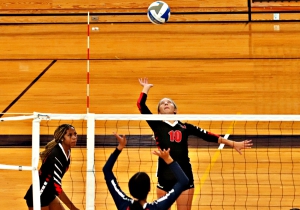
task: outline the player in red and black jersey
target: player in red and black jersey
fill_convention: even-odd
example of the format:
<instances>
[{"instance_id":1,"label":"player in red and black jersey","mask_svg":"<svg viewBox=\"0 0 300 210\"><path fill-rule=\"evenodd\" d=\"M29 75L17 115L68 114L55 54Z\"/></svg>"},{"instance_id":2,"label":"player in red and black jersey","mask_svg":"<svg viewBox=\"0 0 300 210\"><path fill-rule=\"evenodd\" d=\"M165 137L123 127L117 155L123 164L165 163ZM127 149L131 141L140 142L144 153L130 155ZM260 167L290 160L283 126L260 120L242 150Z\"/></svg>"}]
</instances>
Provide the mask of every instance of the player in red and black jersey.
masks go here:
<instances>
[{"instance_id":1,"label":"player in red and black jersey","mask_svg":"<svg viewBox=\"0 0 300 210\"><path fill-rule=\"evenodd\" d=\"M64 175L67 171L70 164L71 148L76 146L77 138L77 134L75 129L72 125L66 124L62 124L55 130L54 135L54 139L47 144L45 150L42 152L40 154L42 160L42 164L39 171L40 187L40 192L41 210L64 210L64 208L60 201L60 200L70 209L74 210L78 210L62 189L62 179ZM26 194L24 198L26 201L29 210L33 210L32 185L31 185Z\"/></svg>"},{"instance_id":2,"label":"player in red and black jersey","mask_svg":"<svg viewBox=\"0 0 300 210\"><path fill-rule=\"evenodd\" d=\"M190 210L194 193L194 184L192 168L188 153L188 136L193 135L199 137L206 141L211 142L228 145L232 147L241 154L241 149L251 148L252 144L252 140L247 140L239 142L235 142L224 138L220 136L188 123L183 123L179 121L155 121L149 120L147 121L153 132L157 146L161 149L166 149L170 148L170 154L173 159L178 162L185 173L188 177L190 182L189 185L176 201L178 210ZM159 157L158 163L157 178L158 176L157 193L158 197L160 197L166 193L174 183L174 177L162 159ZM150 89L153 85L148 83L148 78L143 78L138 80L143 87L143 89L138 100L137 105L141 114L153 114L146 105L147 95ZM166 98L162 98L158 105L158 114L177 114L177 107L173 100Z\"/></svg>"},{"instance_id":3,"label":"player in red and black jersey","mask_svg":"<svg viewBox=\"0 0 300 210\"><path fill-rule=\"evenodd\" d=\"M121 189L112 171L114 165L118 157L125 146L127 142L125 135L122 137L116 134L115 135L119 142L118 146L110 156L103 168L103 171L107 186L112 196L116 206L118 210L165 210L169 208L176 200L183 190L185 190L189 182L187 177L182 170L177 162L173 160L169 153L170 153L170 149L166 150L162 150L154 151L153 153L161 158L165 163L167 168L169 168L176 180L174 185L170 189L167 194L156 200L150 203L147 202L147 197L150 190L150 179L148 175L144 172L138 172L131 177L128 184L130 193L134 198L134 199L127 196Z\"/></svg>"}]
</instances>

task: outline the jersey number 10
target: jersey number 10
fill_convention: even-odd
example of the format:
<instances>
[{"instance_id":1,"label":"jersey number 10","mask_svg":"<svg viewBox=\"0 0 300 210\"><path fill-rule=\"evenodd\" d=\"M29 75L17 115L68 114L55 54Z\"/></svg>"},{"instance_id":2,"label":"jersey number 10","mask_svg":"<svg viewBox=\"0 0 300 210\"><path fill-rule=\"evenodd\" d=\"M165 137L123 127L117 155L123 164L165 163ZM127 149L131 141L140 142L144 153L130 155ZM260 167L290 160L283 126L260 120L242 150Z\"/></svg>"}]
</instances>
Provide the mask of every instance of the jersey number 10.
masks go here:
<instances>
[{"instance_id":1,"label":"jersey number 10","mask_svg":"<svg viewBox=\"0 0 300 210\"><path fill-rule=\"evenodd\" d=\"M172 142L176 141L174 142L180 143L182 139L182 134L180 130L171 130L170 132L169 130L169 134L168 132L170 139L170 141Z\"/></svg>"}]
</instances>

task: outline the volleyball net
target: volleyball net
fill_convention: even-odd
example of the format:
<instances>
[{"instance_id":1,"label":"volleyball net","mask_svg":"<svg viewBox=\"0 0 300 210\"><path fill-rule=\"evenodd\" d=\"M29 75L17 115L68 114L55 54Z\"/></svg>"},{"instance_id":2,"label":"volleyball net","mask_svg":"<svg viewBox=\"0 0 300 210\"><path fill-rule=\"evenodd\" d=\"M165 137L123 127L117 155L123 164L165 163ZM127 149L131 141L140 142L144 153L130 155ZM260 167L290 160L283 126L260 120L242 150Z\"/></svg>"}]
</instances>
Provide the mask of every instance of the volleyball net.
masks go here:
<instances>
[{"instance_id":1,"label":"volleyball net","mask_svg":"<svg viewBox=\"0 0 300 210\"><path fill-rule=\"evenodd\" d=\"M43 150L43 146L53 138L53 134L58 125L65 123L73 124L78 134L77 147L72 149L71 163L70 168L62 180L62 185L64 190L78 208L91 210L96 209L106 210L115 209L114 203L107 189L102 171L104 164L118 143L112 132L127 136L127 144L114 167L114 172L123 191L130 196L128 189L128 181L131 176L138 171L143 171L148 173L152 181L151 190L147 200L151 201L156 199L156 175L157 157L150 153L156 149L156 144L152 137L153 133L145 120L177 120L190 123L209 131L235 141L241 141L252 138L253 144L252 149L243 150L242 156L230 147L207 142L197 137L191 136L189 140L189 153L194 175L195 191L192 209L288 209L300 207L299 179L300 171L300 145L299 141L300 133L300 115L148 115L134 114L130 115L122 114L66 114L35 113L31 115L6 117L0 118L1 155L0 167L1 173L8 180L14 177L12 182L17 183L20 203L27 205L21 200L32 182L34 187L34 198L39 198L39 187L38 171L40 164L39 152ZM34 199L35 209L39 209L40 199ZM19 157L15 149L23 149ZM2 193L8 193L3 189Z\"/></svg>"}]
</instances>

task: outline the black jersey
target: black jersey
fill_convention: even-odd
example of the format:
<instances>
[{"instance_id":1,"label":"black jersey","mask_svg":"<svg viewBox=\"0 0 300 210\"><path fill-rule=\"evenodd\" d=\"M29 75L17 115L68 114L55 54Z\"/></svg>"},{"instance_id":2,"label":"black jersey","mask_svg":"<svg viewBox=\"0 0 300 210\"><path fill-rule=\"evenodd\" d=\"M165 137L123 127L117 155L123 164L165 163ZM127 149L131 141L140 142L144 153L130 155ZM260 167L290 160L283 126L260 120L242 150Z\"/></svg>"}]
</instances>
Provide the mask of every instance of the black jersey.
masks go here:
<instances>
[{"instance_id":1,"label":"black jersey","mask_svg":"<svg viewBox=\"0 0 300 210\"><path fill-rule=\"evenodd\" d=\"M40 168L39 172L40 186L40 190L41 202L42 206L47 206L52 200L49 201L49 197L54 198L62 192L62 179L64 175L67 171L69 167L70 163L70 150L69 152L69 156L66 155L62 146L59 142L51 151L47 158L45 158ZM27 201L32 200L32 186L31 186L24 197ZM47 199L47 203L43 202Z\"/></svg>"},{"instance_id":2,"label":"black jersey","mask_svg":"<svg viewBox=\"0 0 300 210\"><path fill-rule=\"evenodd\" d=\"M118 210L130 210L130 206L133 204L134 200L126 195L121 189L112 171L114 165L121 151L116 148L110 156L103 168L104 177L109 190L112 196L116 206ZM174 174L177 180L176 184L173 187L166 195L150 203L147 203L142 207L146 210L165 210L169 208L175 201L186 187L189 181L187 177L182 170L177 162L173 160L172 164L167 165Z\"/></svg>"},{"instance_id":3,"label":"black jersey","mask_svg":"<svg viewBox=\"0 0 300 210\"><path fill-rule=\"evenodd\" d=\"M207 131L191 124L187 123L183 123L179 121L175 121L172 125L169 121L160 121L147 120L147 122L151 128L154 134L157 146L162 149L166 149L170 148L170 154L173 159L178 162L184 171L188 176L191 180L190 173L192 177L192 175L189 156L188 151L188 136L193 135L199 137L204 140L210 142L218 142L219 135L214 134ZM166 166L165 162L159 157L157 176L167 180L173 180L174 178L169 170ZM147 94L142 92L137 102L137 106L142 114L153 114L146 105Z\"/></svg>"}]
</instances>

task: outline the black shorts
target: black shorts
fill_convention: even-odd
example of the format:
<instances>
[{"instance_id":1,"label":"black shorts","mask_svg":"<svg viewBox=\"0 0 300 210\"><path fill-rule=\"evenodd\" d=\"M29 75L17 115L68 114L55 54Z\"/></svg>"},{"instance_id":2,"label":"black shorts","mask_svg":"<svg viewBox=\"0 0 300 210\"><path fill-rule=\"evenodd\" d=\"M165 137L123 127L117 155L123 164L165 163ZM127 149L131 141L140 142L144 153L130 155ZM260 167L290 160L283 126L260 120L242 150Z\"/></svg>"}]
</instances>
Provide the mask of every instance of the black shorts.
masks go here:
<instances>
[{"instance_id":1,"label":"black shorts","mask_svg":"<svg viewBox=\"0 0 300 210\"><path fill-rule=\"evenodd\" d=\"M50 204L56 197L55 193L51 192L49 191L51 190L44 190L44 192L42 194L40 198L41 206L42 207L49 206ZM28 207L33 207L33 199L32 188L32 184L29 189L24 197L24 198L26 201Z\"/></svg>"},{"instance_id":2,"label":"black shorts","mask_svg":"<svg viewBox=\"0 0 300 210\"><path fill-rule=\"evenodd\" d=\"M175 179L167 179L162 177L158 177L158 179L157 188L158 188L165 191L165 192L169 192L173 187L176 184L177 180ZM194 183L193 174L191 170L186 170L185 173L189 179L189 183L186 189L185 190L194 188Z\"/></svg>"}]
</instances>

